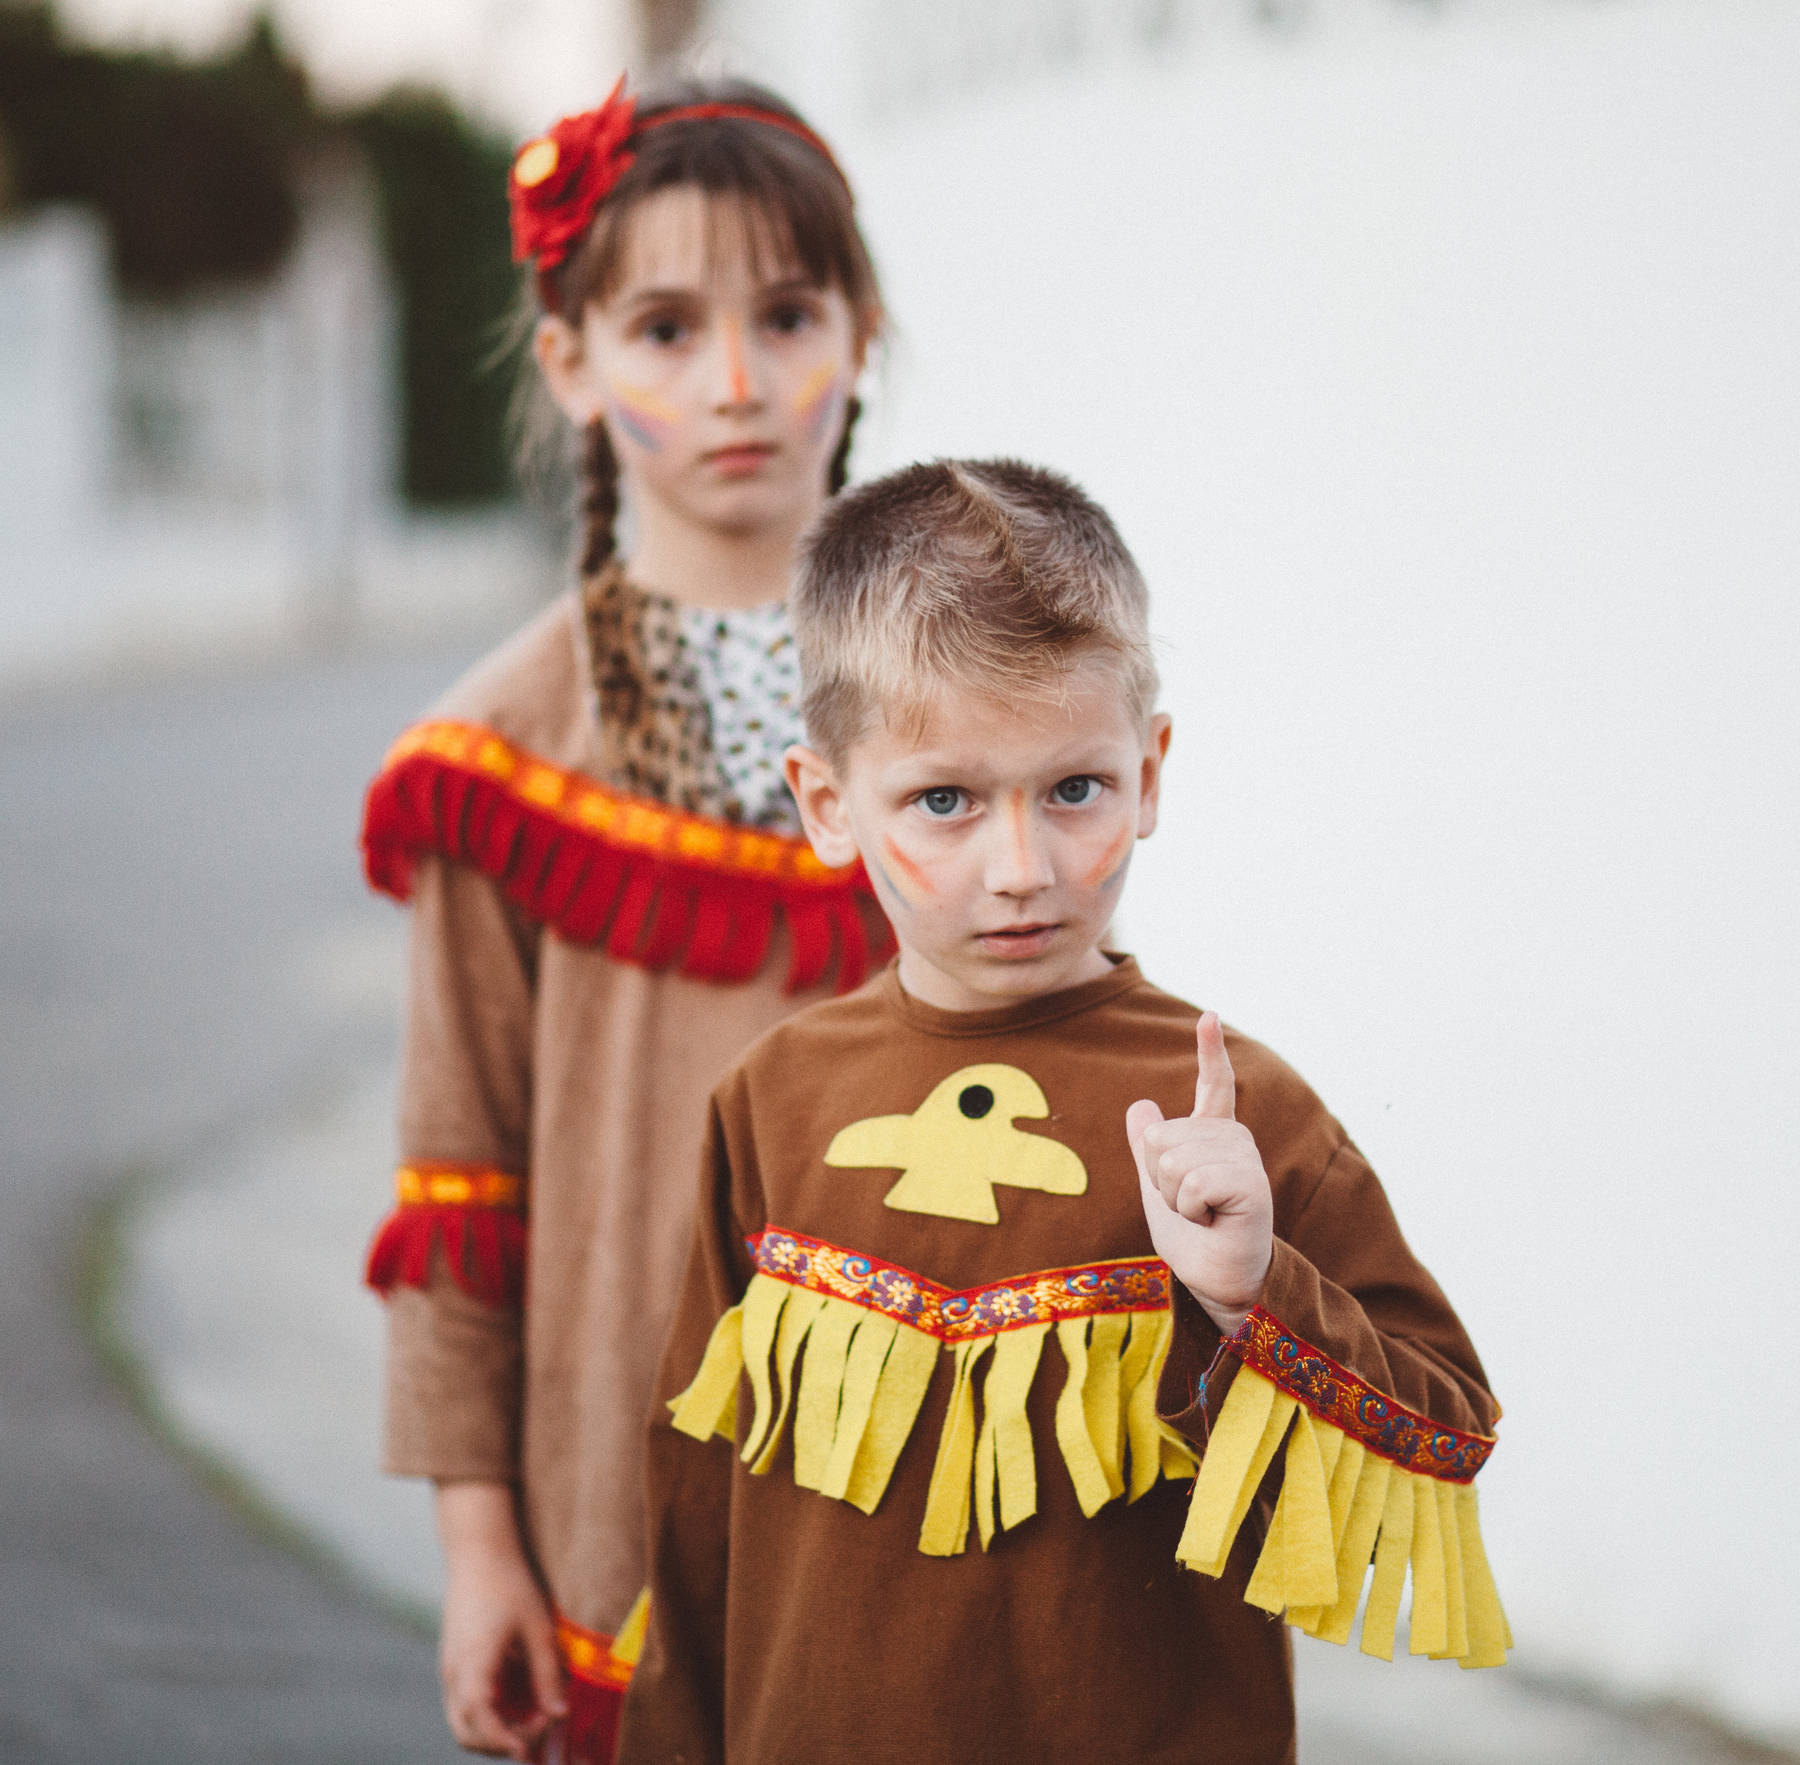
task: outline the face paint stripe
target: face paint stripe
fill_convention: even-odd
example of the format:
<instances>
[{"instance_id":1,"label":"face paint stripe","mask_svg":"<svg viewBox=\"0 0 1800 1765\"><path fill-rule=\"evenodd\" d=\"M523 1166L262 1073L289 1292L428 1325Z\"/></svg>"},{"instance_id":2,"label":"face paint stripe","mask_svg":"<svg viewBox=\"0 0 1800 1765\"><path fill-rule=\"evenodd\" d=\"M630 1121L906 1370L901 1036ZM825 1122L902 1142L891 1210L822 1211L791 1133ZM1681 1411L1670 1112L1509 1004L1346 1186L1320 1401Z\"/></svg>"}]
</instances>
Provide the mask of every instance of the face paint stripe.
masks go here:
<instances>
[{"instance_id":1,"label":"face paint stripe","mask_svg":"<svg viewBox=\"0 0 1800 1765\"><path fill-rule=\"evenodd\" d=\"M1108 886L1123 872L1135 840L1134 830L1127 825L1119 834L1083 879L1083 887L1092 890Z\"/></svg>"},{"instance_id":2,"label":"face paint stripe","mask_svg":"<svg viewBox=\"0 0 1800 1765\"><path fill-rule=\"evenodd\" d=\"M648 451L660 452L664 444L664 436L639 417L630 406L615 401L612 413L618 424L631 439Z\"/></svg>"},{"instance_id":3,"label":"face paint stripe","mask_svg":"<svg viewBox=\"0 0 1800 1765\"><path fill-rule=\"evenodd\" d=\"M841 390L837 367L833 364L824 364L813 372L802 385L795 399L795 411L810 441L817 442L831 423L841 405Z\"/></svg>"},{"instance_id":4,"label":"face paint stripe","mask_svg":"<svg viewBox=\"0 0 1800 1765\"><path fill-rule=\"evenodd\" d=\"M741 328L736 320L727 318L724 326L728 359L730 396L733 403L742 403L748 400L750 393L749 381L745 365L745 353Z\"/></svg>"},{"instance_id":5,"label":"face paint stripe","mask_svg":"<svg viewBox=\"0 0 1800 1765\"><path fill-rule=\"evenodd\" d=\"M898 847L890 836L884 836L882 843L886 858L912 883L915 894L900 886L884 868L882 873L895 893L909 906L916 906L920 898L928 899L935 896L936 891L924 870Z\"/></svg>"}]
</instances>

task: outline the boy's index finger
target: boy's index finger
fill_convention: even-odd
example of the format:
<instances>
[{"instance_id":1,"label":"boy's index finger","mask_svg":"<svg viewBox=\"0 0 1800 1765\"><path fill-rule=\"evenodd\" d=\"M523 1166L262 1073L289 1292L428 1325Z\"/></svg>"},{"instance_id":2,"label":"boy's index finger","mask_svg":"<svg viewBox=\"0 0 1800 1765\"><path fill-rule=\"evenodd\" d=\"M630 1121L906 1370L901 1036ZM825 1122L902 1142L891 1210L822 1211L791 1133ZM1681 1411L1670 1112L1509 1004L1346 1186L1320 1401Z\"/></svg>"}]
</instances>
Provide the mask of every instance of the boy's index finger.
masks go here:
<instances>
[{"instance_id":1,"label":"boy's index finger","mask_svg":"<svg viewBox=\"0 0 1800 1765\"><path fill-rule=\"evenodd\" d=\"M1225 1045L1222 1024L1216 1012L1207 1011L1200 1017L1197 1028L1198 1064L1194 1116L1228 1120L1235 1120L1235 1076Z\"/></svg>"}]
</instances>

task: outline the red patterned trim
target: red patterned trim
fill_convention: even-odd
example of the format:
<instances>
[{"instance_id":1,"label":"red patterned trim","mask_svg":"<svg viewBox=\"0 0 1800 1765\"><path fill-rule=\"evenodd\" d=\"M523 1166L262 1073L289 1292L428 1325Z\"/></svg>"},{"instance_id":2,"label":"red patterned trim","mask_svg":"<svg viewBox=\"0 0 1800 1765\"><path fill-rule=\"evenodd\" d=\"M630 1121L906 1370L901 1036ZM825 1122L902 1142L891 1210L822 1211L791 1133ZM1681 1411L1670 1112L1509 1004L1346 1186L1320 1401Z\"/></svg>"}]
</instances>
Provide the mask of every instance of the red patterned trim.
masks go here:
<instances>
[{"instance_id":1,"label":"red patterned trim","mask_svg":"<svg viewBox=\"0 0 1800 1765\"><path fill-rule=\"evenodd\" d=\"M613 1653L615 1637L588 1629L559 1614L556 1621L557 1642L570 1677L596 1685L622 1689L630 1683L634 1664L619 1660Z\"/></svg>"},{"instance_id":2,"label":"red patterned trim","mask_svg":"<svg viewBox=\"0 0 1800 1765\"><path fill-rule=\"evenodd\" d=\"M518 1304L523 1297L526 1244L522 1179L510 1173L479 1165L433 1162L401 1166L395 1175L399 1205L379 1226L366 1261L365 1282L384 1296L398 1286L427 1287L435 1251L441 1248L453 1279L471 1296L489 1304Z\"/></svg>"},{"instance_id":3,"label":"red patterned trim","mask_svg":"<svg viewBox=\"0 0 1800 1765\"><path fill-rule=\"evenodd\" d=\"M510 900L572 943L603 944L613 958L655 970L673 966L696 978L739 983L752 977L766 960L778 908L786 919L792 952L786 986L793 992L819 984L836 961L837 989L849 992L864 980L872 959L884 959L892 940L877 913L879 949L870 950L863 913L874 898L860 865L835 870L822 865L805 842L709 819L614 791L578 773L555 766L483 726L440 719L413 727L395 744L367 795L362 836L365 870L371 886L405 901L417 856L426 851L472 866L501 885Z\"/></svg>"},{"instance_id":4,"label":"red patterned trim","mask_svg":"<svg viewBox=\"0 0 1800 1765\"><path fill-rule=\"evenodd\" d=\"M1258 1305L1224 1346L1248 1366L1305 1405L1313 1414L1378 1455L1412 1472L1455 1483L1470 1483L1493 1450L1495 1439L1454 1429L1415 1412L1373 1388L1320 1350L1290 1332Z\"/></svg>"},{"instance_id":5,"label":"red patterned trim","mask_svg":"<svg viewBox=\"0 0 1800 1765\"><path fill-rule=\"evenodd\" d=\"M951 1290L892 1263L770 1226L747 1241L757 1270L787 1284L836 1297L898 1320L949 1344L1025 1326L1104 1314L1163 1310L1170 1304L1171 1273L1159 1259L1124 1259L1038 1272L968 1290Z\"/></svg>"}]
</instances>

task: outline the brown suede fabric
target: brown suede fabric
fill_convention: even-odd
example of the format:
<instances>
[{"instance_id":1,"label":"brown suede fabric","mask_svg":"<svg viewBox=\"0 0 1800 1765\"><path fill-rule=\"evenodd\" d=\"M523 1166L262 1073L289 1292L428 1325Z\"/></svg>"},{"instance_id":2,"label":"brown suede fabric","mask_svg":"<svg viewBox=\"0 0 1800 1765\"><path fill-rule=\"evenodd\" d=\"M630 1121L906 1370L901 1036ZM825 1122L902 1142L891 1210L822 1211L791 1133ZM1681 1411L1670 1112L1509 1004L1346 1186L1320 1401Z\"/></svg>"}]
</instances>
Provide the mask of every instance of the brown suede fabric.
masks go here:
<instances>
[{"instance_id":1,"label":"brown suede fabric","mask_svg":"<svg viewBox=\"0 0 1800 1765\"><path fill-rule=\"evenodd\" d=\"M1085 1519L1056 1443L1054 1412L1066 1368L1052 1334L1027 1401L1039 1491L1036 1516L955 1557L925 1557L916 1546L951 1384L950 1355L941 1355L922 1409L874 1515L795 1486L790 1438L765 1475L752 1475L724 1440L698 1441L671 1428L664 1404L651 1414L649 1472L652 1614L645 1651L627 1699L618 1765L919 1765L926 1761L1283 1762L1295 1757L1290 1656L1284 1626L1242 1600L1267 1519L1253 1514L1220 1581L1182 1570L1173 1559L1192 1485L1161 1480L1134 1505L1117 1498ZM1129 1103L1148 1095L1170 1116L1192 1108L1197 1010L1147 984L1127 959L1108 978L1015 1007L965 1014L938 1012L906 997L892 968L846 999L821 1005L764 1036L716 1091L704 1163L701 1219L660 1382L665 1404L695 1376L717 1317L742 1296L753 1269L745 1238L770 1225L892 1262L954 1290L1105 1259L1153 1256L1123 1122ZM1489 1432L1497 1412L1470 1343L1435 1283L1409 1252L1377 1182L1338 1124L1292 1070L1255 1042L1228 1032L1241 1119L1254 1133L1274 1187L1277 1254L1262 1301L1281 1321L1388 1393L1461 1429ZM1021 1069L1041 1086L1051 1114L1018 1125L1073 1149L1089 1173L1082 1195L997 1186L998 1225L894 1209L885 1204L895 1170L827 1167L822 1156L837 1131L870 1115L909 1114L953 1072L990 1061ZM1199 1446L1229 1382L1229 1356L1201 1395L1219 1334L1179 1291L1160 1408Z\"/></svg>"},{"instance_id":2,"label":"brown suede fabric","mask_svg":"<svg viewBox=\"0 0 1800 1765\"><path fill-rule=\"evenodd\" d=\"M399 1288L391 1298L384 1467L401 1475L520 1480L529 1539L558 1610L578 1624L611 1635L645 1582L641 1514L643 1419L691 1233L693 1190L710 1089L755 1036L806 1001L781 992L788 957L780 934L760 975L744 985L720 985L642 969L566 942L525 921L491 881L467 869L425 857L415 877L405 1049L399 1113L402 1160L488 1164L526 1178L529 1240L525 1307L486 1306L465 1295L438 1261L429 1290ZM566 595L450 692L433 714L483 724L562 767L604 776L578 602Z\"/></svg>"}]
</instances>

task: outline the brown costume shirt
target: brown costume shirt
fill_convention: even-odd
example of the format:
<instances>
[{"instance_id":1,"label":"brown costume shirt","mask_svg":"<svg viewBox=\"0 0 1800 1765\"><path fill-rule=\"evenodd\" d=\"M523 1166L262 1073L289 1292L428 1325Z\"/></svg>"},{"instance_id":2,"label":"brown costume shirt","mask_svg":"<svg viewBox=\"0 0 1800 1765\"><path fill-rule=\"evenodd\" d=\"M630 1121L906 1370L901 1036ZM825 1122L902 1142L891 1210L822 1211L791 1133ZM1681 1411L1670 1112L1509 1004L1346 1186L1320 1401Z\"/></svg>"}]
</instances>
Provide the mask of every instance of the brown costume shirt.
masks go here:
<instances>
[{"instance_id":1,"label":"brown costume shirt","mask_svg":"<svg viewBox=\"0 0 1800 1765\"><path fill-rule=\"evenodd\" d=\"M696 1242L661 1375L663 1399L689 1403L741 1318L743 1363L755 1378L758 1292L789 1302L769 1353L777 1373L761 1397L744 1381L730 1432L759 1448L754 1472L725 1440L689 1438L661 1407L652 1419L649 1470L652 1618L620 1733L619 1765L920 1765L926 1761L1284 1761L1295 1755L1290 1656L1283 1625L1243 1599L1270 1505L1253 1514L1217 1580L1176 1564L1193 1469L1138 1428L1157 1419L1133 1405L1131 1467L1119 1475L1132 1342L1140 1328L1172 1335L1155 1408L1198 1449L1238 1367L1228 1356L1204 1388L1220 1336L1188 1296L1161 1288L1123 1123L1128 1104L1147 1095L1172 1117L1192 1107L1197 1014L1121 961L1108 978L1012 1007L948 1014L908 998L891 968L849 997L814 1008L763 1037L714 1094ZM1408 1250L1377 1180L1342 1129L1295 1073L1262 1046L1228 1031L1240 1120L1252 1130L1274 1188L1276 1246L1261 1308L1368 1386L1451 1428L1487 1435L1498 1413L1471 1345L1439 1288ZM832 1318L876 1318L883 1308L937 1330L919 1362L924 1397L912 1422L878 1396L842 1500L820 1492L822 1443L868 1395ZM1091 1432L1121 1494L1081 1498L1076 1478ZM882 1430L905 1434L889 1479L857 1482ZM1027 1379L1023 1431L1000 1387ZM892 1341L882 1380L913 1336L880 1324ZM806 1387L815 1354L828 1418ZM955 1346L969 1328L987 1336L986 1349Z\"/></svg>"}]
</instances>

